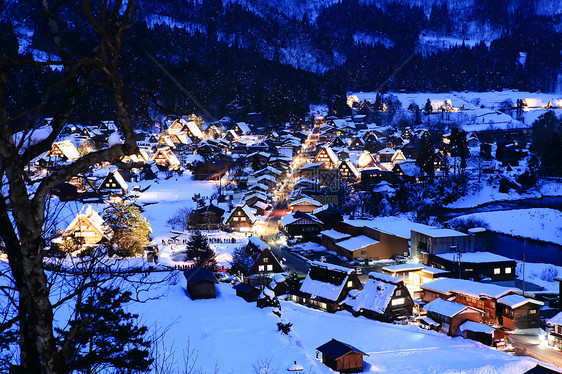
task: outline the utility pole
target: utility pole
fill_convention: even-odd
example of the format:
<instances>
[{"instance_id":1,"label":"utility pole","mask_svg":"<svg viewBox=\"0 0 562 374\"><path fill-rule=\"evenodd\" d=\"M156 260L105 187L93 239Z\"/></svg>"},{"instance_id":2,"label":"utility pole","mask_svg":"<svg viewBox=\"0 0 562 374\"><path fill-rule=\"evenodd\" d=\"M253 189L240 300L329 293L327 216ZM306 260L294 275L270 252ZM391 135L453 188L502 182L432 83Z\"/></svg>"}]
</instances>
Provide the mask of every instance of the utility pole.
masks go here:
<instances>
[{"instance_id":1,"label":"utility pole","mask_svg":"<svg viewBox=\"0 0 562 374\"><path fill-rule=\"evenodd\" d=\"M524 238L523 247L523 284L522 290L523 292L523 297L525 294L525 273L526 249L526 241Z\"/></svg>"},{"instance_id":2,"label":"utility pole","mask_svg":"<svg viewBox=\"0 0 562 374\"><path fill-rule=\"evenodd\" d=\"M450 251L453 252L457 251L458 257L459 278L460 279L462 279L462 275L461 260L461 254L460 250L457 250L458 247L455 245L451 245L450 247Z\"/></svg>"}]
</instances>

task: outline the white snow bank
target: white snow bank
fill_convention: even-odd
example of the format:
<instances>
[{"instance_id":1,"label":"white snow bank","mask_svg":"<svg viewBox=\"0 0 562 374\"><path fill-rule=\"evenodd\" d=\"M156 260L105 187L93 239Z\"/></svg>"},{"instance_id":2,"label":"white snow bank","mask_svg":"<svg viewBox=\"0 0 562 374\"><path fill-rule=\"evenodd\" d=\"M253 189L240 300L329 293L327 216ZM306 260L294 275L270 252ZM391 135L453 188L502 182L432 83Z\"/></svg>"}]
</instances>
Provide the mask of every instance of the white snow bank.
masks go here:
<instances>
[{"instance_id":1,"label":"white snow bank","mask_svg":"<svg viewBox=\"0 0 562 374\"><path fill-rule=\"evenodd\" d=\"M562 245L562 213L558 210L546 208L533 208L531 209L524 209L468 214L455 218L448 222L457 222L467 220L472 218L486 222L491 231L497 232L510 235L550 242L560 245Z\"/></svg>"}]
</instances>

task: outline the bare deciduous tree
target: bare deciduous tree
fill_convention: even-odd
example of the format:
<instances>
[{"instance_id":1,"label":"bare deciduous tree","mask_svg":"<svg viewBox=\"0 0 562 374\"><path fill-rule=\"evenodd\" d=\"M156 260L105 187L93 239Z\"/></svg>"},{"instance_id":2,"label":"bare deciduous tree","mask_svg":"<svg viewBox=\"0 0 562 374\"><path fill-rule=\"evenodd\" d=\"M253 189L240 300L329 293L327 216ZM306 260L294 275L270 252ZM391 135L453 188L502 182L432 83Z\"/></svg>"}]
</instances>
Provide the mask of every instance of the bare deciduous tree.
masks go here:
<instances>
[{"instance_id":1,"label":"bare deciduous tree","mask_svg":"<svg viewBox=\"0 0 562 374\"><path fill-rule=\"evenodd\" d=\"M16 364L22 373L67 373L67 352L86 321L79 323L79 315L71 313L72 322L62 340L55 332L54 309L65 301L74 300L77 306L83 293L98 284L100 279L87 277L74 280L80 283L57 301L53 301L53 279L45 270L44 262L46 207L51 189L97 163L108 161L118 164L121 157L137 152L134 131L125 104L125 88L120 70L120 56L126 32L135 20L135 2L118 0L93 4L88 0L83 0L81 10L77 2L64 2L54 5L48 0L43 0L30 11L40 12L34 16L43 22L42 28L50 33L50 49L58 57L58 61L38 62L12 51L3 50L0 62L0 173L2 184L2 198L0 202L0 234L9 263L11 283L3 292L16 308L14 313L6 313L0 327L0 333L16 327L19 349ZM31 179L26 172L26 165L39 155L49 150L55 140L72 117L80 99L94 87L104 86L111 94L115 113L125 142L91 152L39 179ZM36 102L10 103L10 84L13 75L30 66L38 67L57 64L61 70L58 79L40 88ZM95 40L95 47L86 53L68 39L68 30L57 14L64 6L81 15L81 27L86 28ZM47 112L56 108L48 127L38 130L37 125Z\"/></svg>"}]
</instances>

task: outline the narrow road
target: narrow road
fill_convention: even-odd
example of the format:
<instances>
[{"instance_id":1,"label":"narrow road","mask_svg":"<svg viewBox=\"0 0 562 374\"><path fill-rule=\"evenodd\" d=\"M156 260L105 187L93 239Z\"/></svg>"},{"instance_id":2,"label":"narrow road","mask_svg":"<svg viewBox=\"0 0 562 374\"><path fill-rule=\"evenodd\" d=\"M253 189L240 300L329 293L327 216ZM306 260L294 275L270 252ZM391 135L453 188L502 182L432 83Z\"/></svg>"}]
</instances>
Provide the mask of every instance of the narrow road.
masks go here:
<instances>
[{"instance_id":1,"label":"narrow road","mask_svg":"<svg viewBox=\"0 0 562 374\"><path fill-rule=\"evenodd\" d=\"M556 366L562 368L562 352L554 350L551 347L540 345L538 336L534 335L522 335L512 334L507 337L508 342L512 344L512 346L524 350L525 354L536 359Z\"/></svg>"}]
</instances>

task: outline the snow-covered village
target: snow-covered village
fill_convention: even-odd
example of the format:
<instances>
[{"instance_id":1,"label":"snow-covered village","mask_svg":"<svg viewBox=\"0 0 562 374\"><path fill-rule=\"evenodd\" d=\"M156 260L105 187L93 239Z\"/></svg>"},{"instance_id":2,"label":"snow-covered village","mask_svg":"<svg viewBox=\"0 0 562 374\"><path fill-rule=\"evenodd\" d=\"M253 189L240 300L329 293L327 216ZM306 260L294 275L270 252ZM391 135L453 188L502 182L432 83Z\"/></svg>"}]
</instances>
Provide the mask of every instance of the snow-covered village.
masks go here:
<instances>
[{"instance_id":1,"label":"snow-covered village","mask_svg":"<svg viewBox=\"0 0 562 374\"><path fill-rule=\"evenodd\" d=\"M399 3L409 15L426 14L410 56L403 56L376 78L358 70L335 51L331 62L284 48L268 56L266 47L228 30L230 16L252 12L266 19L272 10L262 3L189 4L205 22L199 24L180 11L175 17L164 5L159 12L152 2L114 1L98 5L85 0L83 4L46 2L26 13L9 1L5 14L22 15L21 21L2 20L0 83L0 169L3 197L0 201L0 373L107 373L262 374L285 373L562 373L562 62L558 67L559 76L534 75L529 67L541 60L531 47L515 54L495 51L505 36L492 18L480 22L488 28L484 34L459 26L437 27L449 2L422 8L398 2L377 8L386 21ZM482 56L482 72L462 71L467 86L457 86L429 76L424 87L411 72L446 50L450 58ZM306 37L346 4L307 4L300 8L288 0L290 10L278 11ZM359 27L351 39L358 49L398 51L401 45L390 32L363 33ZM189 35L189 56L183 61L143 43L143 37L175 45L166 35ZM508 54L518 64L513 82L486 64L483 52ZM229 55L243 66L224 75L207 75ZM200 66L192 60L213 46L219 63ZM241 51L263 58L268 68L247 66ZM470 17L450 4L450 19ZM523 17L515 4L505 17ZM262 74L271 75L261 89ZM223 92L228 80L233 92Z\"/></svg>"}]
</instances>

